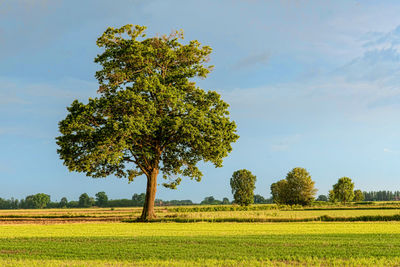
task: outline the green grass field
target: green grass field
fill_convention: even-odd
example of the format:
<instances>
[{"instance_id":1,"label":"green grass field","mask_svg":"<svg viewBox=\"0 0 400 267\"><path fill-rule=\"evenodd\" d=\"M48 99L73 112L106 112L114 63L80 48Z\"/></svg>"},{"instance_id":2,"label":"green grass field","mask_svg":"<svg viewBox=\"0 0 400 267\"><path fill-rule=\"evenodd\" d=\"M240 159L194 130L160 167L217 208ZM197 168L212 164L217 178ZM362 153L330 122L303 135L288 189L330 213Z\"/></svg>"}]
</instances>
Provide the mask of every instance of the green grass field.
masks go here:
<instances>
[{"instance_id":1,"label":"green grass field","mask_svg":"<svg viewBox=\"0 0 400 267\"><path fill-rule=\"evenodd\" d=\"M236 206L157 207L156 212L158 217L165 222L139 223L122 222L132 220L140 215L141 208L118 208L58 209L36 210L0 210L0 266L283 266L288 265L313 266L400 266L400 210L397 204L384 203L379 205L309 207L302 209L284 207L280 209L272 205L256 205L245 210ZM330 222L326 221L298 222L243 222L247 220L288 220L317 219L323 216L339 219L357 219L352 222ZM366 221L362 223L363 216L386 216L392 221L383 221L384 217L375 222ZM187 223L191 220L218 221L218 223L206 222ZM171 222L176 219L185 223ZM225 220L238 221L242 222L224 222Z\"/></svg>"},{"instance_id":2,"label":"green grass field","mask_svg":"<svg viewBox=\"0 0 400 267\"><path fill-rule=\"evenodd\" d=\"M308 222L310 223L102 223L31 225L0 225L0 262L1 266L54 265L76 266L101 265L139 265L188 266L199 265L235 266L239 265L252 266L284 265L289 264L335 266L350 265L395 266L400 264L400 222L351 222L329 223Z\"/></svg>"}]
</instances>

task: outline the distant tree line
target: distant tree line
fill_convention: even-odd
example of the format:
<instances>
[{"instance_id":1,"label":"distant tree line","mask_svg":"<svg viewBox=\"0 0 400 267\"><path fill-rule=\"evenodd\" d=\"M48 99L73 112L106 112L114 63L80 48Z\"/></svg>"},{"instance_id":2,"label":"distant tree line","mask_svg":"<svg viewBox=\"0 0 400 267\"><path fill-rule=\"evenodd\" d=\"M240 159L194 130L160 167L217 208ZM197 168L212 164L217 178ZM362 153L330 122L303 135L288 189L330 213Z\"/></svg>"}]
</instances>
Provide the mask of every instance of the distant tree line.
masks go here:
<instances>
[{"instance_id":1,"label":"distant tree line","mask_svg":"<svg viewBox=\"0 0 400 267\"><path fill-rule=\"evenodd\" d=\"M286 178L273 183L270 188L272 197L267 199L258 194L254 194L256 176L249 171L244 169L234 172L230 181L233 197L233 202L226 197L221 200L216 199L212 196L205 197L199 204L202 205L221 205L236 204L244 206L252 204L268 204L273 203L289 205L310 205L314 200L321 201L340 202L343 204L353 201L400 201L400 191L368 191L354 190L354 184L349 177L343 177L338 179L338 181L329 192L329 196L323 195L319 195L317 199L313 199L317 190L314 187L314 183L306 169L297 167L293 169L287 174ZM77 201L68 201L66 197L61 198L60 202L52 202L49 195L42 193L27 196L25 199L18 200L13 198L7 199L0 198L0 209L31 209L54 208L79 208L102 207L142 207L145 202L145 193L137 194L136 192L131 199L109 199L106 193L103 191L95 194L92 198L86 193L81 194ZM155 199L155 206L164 206L199 205L191 200L167 200Z\"/></svg>"},{"instance_id":2,"label":"distant tree line","mask_svg":"<svg viewBox=\"0 0 400 267\"><path fill-rule=\"evenodd\" d=\"M145 201L145 193L138 194L134 194L131 199L112 199L110 200L105 192L97 192L94 197L91 197L86 193L81 194L78 200L67 201L69 200L63 196L59 202L54 202L50 200L50 195L42 193L27 196L25 199L18 200L13 198L7 199L0 198L0 209L30 209L53 208L88 208L96 206L99 207L142 207ZM156 199L154 203L158 206L170 206L193 205L198 205L191 200L166 200ZM204 198L200 205L219 205L232 204L232 202L226 197L221 200L216 199L212 196ZM272 203L272 199L266 199L260 195L254 195L254 204L261 204Z\"/></svg>"},{"instance_id":3,"label":"distant tree line","mask_svg":"<svg viewBox=\"0 0 400 267\"><path fill-rule=\"evenodd\" d=\"M361 193L363 193L364 199L366 201L399 201L400 199L400 191L371 191L367 192L365 191Z\"/></svg>"},{"instance_id":4,"label":"distant tree line","mask_svg":"<svg viewBox=\"0 0 400 267\"><path fill-rule=\"evenodd\" d=\"M240 204L235 200L231 201L227 198L226 197L221 200L218 200L213 197L214 196L210 196L205 198L203 199L205 200L201 201L200 205L221 205L236 204ZM262 196L258 194L257 194L253 196L253 200L252 203L257 204L269 204L273 203L272 197L267 199Z\"/></svg>"}]
</instances>

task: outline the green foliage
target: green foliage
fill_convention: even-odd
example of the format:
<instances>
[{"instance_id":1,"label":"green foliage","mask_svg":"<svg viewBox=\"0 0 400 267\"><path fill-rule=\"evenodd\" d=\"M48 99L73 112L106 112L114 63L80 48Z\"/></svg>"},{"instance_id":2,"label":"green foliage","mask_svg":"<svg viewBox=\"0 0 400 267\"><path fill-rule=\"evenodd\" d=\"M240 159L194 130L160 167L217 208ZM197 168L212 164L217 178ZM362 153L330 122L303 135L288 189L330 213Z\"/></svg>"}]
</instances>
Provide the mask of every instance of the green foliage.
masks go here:
<instances>
[{"instance_id":1,"label":"green foliage","mask_svg":"<svg viewBox=\"0 0 400 267\"><path fill-rule=\"evenodd\" d=\"M328 201L328 197L325 195L319 195L317 199L315 200L320 201L327 202Z\"/></svg>"},{"instance_id":2,"label":"green foliage","mask_svg":"<svg viewBox=\"0 0 400 267\"><path fill-rule=\"evenodd\" d=\"M218 200L217 200L212 196L208 196L210 197L205 197L203 201L201 201L200 205L218 205L222 204L222 201Z\"/></svg>"},{"instance_id":3,"label":"green foliage","mask_svg":"<svg viewBox=\"0 0 400 267\"><path fill-rule=\"evenodd\" d=\"M45 208L50 201L50 196L46 194L42 193L38 193L38 194L27 196L25 199L25 206L26 208L41 209Z\"/></svg>"},{"instance_id":4,"label":"green foliage","mask_svg":"<svg viewBox=\"0 0 400 267\"><path fill-rule=\"evenodd\" d=\"M145 38L145 27L128 25L118 29L108 28L96 42L99 47L104 48L104 52L96 57L94 61L102 67L96 74L99 85L99 98L89 99L87 105L75 100L68 109L68 116L59 123L60 136L56 138L59 148L58 153L70 171L83 172L92 177L105 177L113 174L119 177L125 177L132 181L137 176L143 174L149 177L154 169L160 169L167 180L164 186L175 189L183 176L200 181L202 174L196 165L201 161L211 162L217 167L222 167L222 160L232 149L230 144L238 139L235 123L229 119L228 104L221 100L220 95L214 91L205 91L197 87L191 78L205 78L213 66L205 66L211 52L211 47L201 45L197 40L184 45L179 42L184 37L180 31L168 36Z\"/></svg>"},{"instance_id":5,"label":"green foliage","mask_svg":"<svg viewBox=\"0 0 400 267\"><path fill-rule=\"evenodd\" d=\"M81 207L79 205L79 201L69 201L67 207L70 208L77 208Z\"/></svg>"},{"instance_id":6,"label":"green foliage","mask_svg":"<svg viewBox=\"0 0 400 267\"><path fill-rule=\"evenodd\" d=\"M79 207L89 207L93 206L94 202L94 200L89 197L87 193L84 193L80 195L79 200Z\"/></svg>"},{"instance_id":7,"label":"green foliage","mask_svg":"<svg viewBox=\"0 0 400 267\"><path fill-rule=\"evenodd\" d=\"M257 194L255 195L254 196L254 204L268 204L273 203L271 199L266 199L262 196Z\"/></svg>"},{"instance_id":8,"label":"green foliage","mask_svg":"<svg viewBox=\"0 0 400 267\"><path fill-rule=\"evenodd\" d=\"M314 187L315 182L311 178L310 174L308 173L306 169L297 167L293 169L287 174L286 179L276 182L271 185L271 192L274 202L279 204L296 205L310 205L313 200L317 190Z\"/></svg>"},{"instance_id":9,"label":"green foliage","mask_svg":"<svg viewBox=\"0 0 400 267\"><path fill-rule=\"evenodd\" d=\"M100 192L96 193L95 198L96 196L96 205L100 207L106 207L108 203L108 197L105 192L101 191L103 192Z\"/></svg>"},{"instance_id":10,"label":"green foliage","mask_svg":"<svg viewBox=\"0 0 400 267\"><path fill-rule=\"evenodd\" d=\"M256 178L251 172L245 169L243 169L234 172L230 180L230 183L235 203L244 206L248 206L254 202L254 193Z\"/></svg>"},{"instance_id":11,"label":"green foliage","mask_svg":"<svg viewBox=\"0 0 400 267\"><path fill-rule=\"evenodd\" d=\"M162 200L158 200L158 204L164 206L176 206L189 205L193 205L194 203L190 200L168 200L166 201Z\"/></svg>"},{"instance_id":12,"label":"green foliage","mask_svg":"<svg viewBox=\"0 0 400 267\"><path fill-rule=\"evenodd\" d=\"M135 193L132 197L132 202L133 206L143 206L143 205L145 201L145 195L146 197L145 193L137 194Z\"/></svg>"},{"instance_id":13,"label":"green foliage","mask_svg":"<svg viewBox=\"0 0 400 267\"><path fill-rule=\"evenodd\" d=\"M375 191L363 192L364 198L364 200L369 201L399 201L400 199L400 191L395 191L382 190L378 191Z\"/></svg>"},{"instance_id":14,"label":"green foliage","mask_svg":"<svg viewBox=\"0 0 400 267\"><path fill-rule=\"evenodd\" d=\"M66 197L62 197L59 203L59 207L62 208L63 208L67 207L68 203L68 201Z\"/></svg>"},{"instance_id":15,"label":"green foliage","mask_svg":"<svg viewBox=\"0 0 400 267\"><path fill-rule=\"evenodd\" d=\"M354 184L350 178L348 177L343 177L339 179L337 183L333 185L333 191L332 189L333 194L332 198L345 204L348 202L352 201L354 197L354 193L353 188L354 190Z\"/></svg>"},{"instance_id":16,"label":"green foliage","mask_svg":"<svg viewBox=\"0 0 400 267\"><path fill-rule=\"evenodd\" d=\"M354 196L353 200L356 201L362 201L364 200L364 196L361 190L355 190L354 192Z\"/></svg>"},{"instance_id":17,"label":"green foliage","mask_svg":"<svg viewBox=\"0 0 400 267\"><path fill-rule=\"evenodd\" d=\"M115 199L113 200L108 200L107 205L107 207L131 207L136 206L132 203L134 202L130 199Z\"/></svg>"},{"instance_id":18,"label":"green foliage","mask_svg":"<svg viewBox=\"0 0 400 267\"><path fill-rule=\"evenodd\" d=\"M6 199L0 198L0 209L12 209L23 208L24 204L24 200L20 201L17 199L12 198L10 199ZM22 201L23 203L21 203Z\"/></svg>"},{"instance_id":19,"label":"green foliage","mask_svg":"<svg viewBox=\"0 0 400 267\"><path fill-rule=\"evenodd\" d=\"M329 192L328 199L330 202L335 203L336 201L335 193L334 190L330 190Z\"/></svg>"},{"instance_id":20,"label":"green foliage","mask_svg":"<svg viewBox=\"0 0 400 267\"><path fill-rule=\"evenodd\" d=\"M274 202L278 204L284 204L288 203L288 197L289 193L287 192L288 188L287 181L286 179L282 179L275 183L272 183L270 187L271 191L271 194Z\"/></svg>"},{"instance_id":21,"label":"green foliage","mask_svg":"<svg viewBox=\"0 0 400 267\"><path fill-rule=\"evenodd\" d=\"M230 202L228 198L224 197L222 201L222 204L225 205L226 205L230 204Z\"/></svg>"}]
</instances>

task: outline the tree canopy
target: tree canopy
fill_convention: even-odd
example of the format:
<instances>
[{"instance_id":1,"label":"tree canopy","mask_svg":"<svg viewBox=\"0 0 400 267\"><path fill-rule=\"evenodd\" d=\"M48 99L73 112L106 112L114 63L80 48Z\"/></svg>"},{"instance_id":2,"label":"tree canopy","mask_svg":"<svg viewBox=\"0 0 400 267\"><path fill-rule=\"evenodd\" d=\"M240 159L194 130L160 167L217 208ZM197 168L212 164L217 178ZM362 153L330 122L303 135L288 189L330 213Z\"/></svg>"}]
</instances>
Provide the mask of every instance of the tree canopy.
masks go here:
<instances>
[{"instance_id":1,"label":"tree canopy","mask_svg":"<svg viewBox=\"0 0 400 267\"><path fill-rule=\"evenodd\" d=\"M45 208L50 201L50 196L46 194L42 193L38 193L38 194L27 196L25 200L25 205L30 208L34 208L41 209Z\"/></svg>"},{"instance_id":2,"label":"tree canopy","mask_svg":"<svg viewBox=\"0 0 400 267\"><path fill-rule=\"evenodd\" d=\"M354 184L350 178L348 177L343 177L339 179L337 183L333 185L332 196L334 199L339 201L345 204L348 202L352 201L354 197L354 193L353 188L354 190Z\"/></svg>"},{"instance_id":3,"label":"tree canopy","mask_svg":"<svg viewBox=\"0 0 400 267\"><path fill-rule=\"evenodd\" d=\"M273 197L274 202L281 204L296 205L294 204L305 205L309 205L314 199L317 190L314 187L315 182L311 178L310 174L303 168L298 167L293 169L287 174L286 179L281 180L271 185L271 193Z\"/></svg>"},{"instance_id":4,"label":"tree canopy","mask_svg":"<svg viewBox=\"0 0 400 267\"><path fill-rule=\"evenodd\" d=\"M147 220L155 217L154 206L158 173L161 171L165 180L164 186L175 189L184 175L199 182L202 175L196 164L201 161L210 162L221 168L223 159L232 150L231 143L237 141L236 125L229 117L228 106L215 91L205 91L195 85L191 78L205 78L213 66L206 66L211 50L210 46L202 46L196 39L182 45L183 33L178 31L168 35L146 38L145 31L146 27L127 25L120 28L108 28L97 41L97 45L105 50L94 59L102 67L95 75L99 83L99 97L89 99L87 105L76 100L67 109L69 114L58 124L62 136L57 137L58 153L70 171L83 172L92 177L106 177L110 175L127 178L130 182L143 173L147 178L146 200L141 218Z\"/></svg>"},{"instance_id":5,"label":"tree canopy","mask_svg":"<svg viewBox=\"0 0 400 267\"><path fill-rule=\"evenodd\" d=\"M104 207L106 206L108 202L108 198L107 194L103 191L96 193L95 198L96 196L96 205L100 207Z\"/></svg>"},{"instance_id":6,"label":"tree canopy","mask_svg":"<svg viewBox=\"0 0 400 267\"><path fill-rule=\"evenodd\" d=\"M230 183L234 199L234 203L244 206L247 206L254 203L254 193L256 178L250 171L245 169L240 169L242 170L235 171L230 179Z\"/></svg>"},{"instance_id":7,"label":"tree canopy","mask_svg":"<svg viewBox=\"0 0 400 267\"><path fill-rule=\"evenodd\" d=\"M84 193L79 196L79 207L89 207L93 205L93 201L89 196L87 193Z\"/></svg>"},{"instance_id":8,"label":"tree canopy","mask_svg":"<svg viewBox=\"0 0 400 267\"><path fill-rule=\"evenodd\" d=\"M364 200L364 196L361 190L357 189L359 190L355 190L354 192L354 196L353 200L356 201L362 201Z\"/></svg>"}]
</instances>

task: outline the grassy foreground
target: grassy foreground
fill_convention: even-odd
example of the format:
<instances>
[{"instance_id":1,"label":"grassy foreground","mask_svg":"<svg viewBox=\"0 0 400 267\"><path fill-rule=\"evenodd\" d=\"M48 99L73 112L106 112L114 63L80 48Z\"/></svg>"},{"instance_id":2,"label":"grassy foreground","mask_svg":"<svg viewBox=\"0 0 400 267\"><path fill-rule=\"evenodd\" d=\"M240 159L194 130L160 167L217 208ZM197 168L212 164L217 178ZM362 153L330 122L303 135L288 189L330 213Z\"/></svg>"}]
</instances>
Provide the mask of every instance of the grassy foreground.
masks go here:
<instances>
[{"instance_id":1,"label":"grassy foreground","mask_svg":"<svg viewBox=\"0 0 400 267\"><path fill-rule=\"evenodd\" d=\"M400 265L400 222L355 222L349 223L311 222L309 223L195 223L151 223L147 224L109 223L63 224L41 225L0 225L0 266L52 266L56 265L73 266L89 266L108 265L128 266L132 265L163 266L202 266L206 265L229 266L244 265L248 266L291 265L309 265L396 266Z\"/></svg>"}]
</instances>

